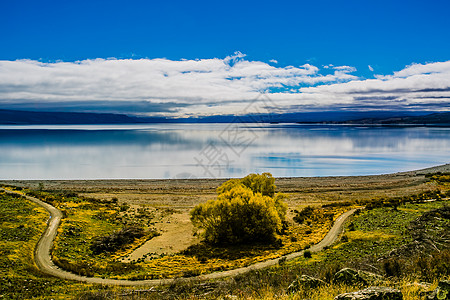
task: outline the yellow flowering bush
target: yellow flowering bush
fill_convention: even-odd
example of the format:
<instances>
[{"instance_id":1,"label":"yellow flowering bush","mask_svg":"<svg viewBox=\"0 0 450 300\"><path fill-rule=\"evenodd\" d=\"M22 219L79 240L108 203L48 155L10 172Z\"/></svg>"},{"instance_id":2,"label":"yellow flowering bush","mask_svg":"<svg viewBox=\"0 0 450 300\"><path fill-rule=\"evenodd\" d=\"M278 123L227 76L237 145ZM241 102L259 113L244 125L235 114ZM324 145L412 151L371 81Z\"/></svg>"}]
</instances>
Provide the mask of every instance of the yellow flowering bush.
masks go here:
<instances>
[{"instance_id":1,"label":"yellow flowering bush","mask_svg":"<svg viewBox=\"0 0 450 300\"><path fill-rule=\"evenodd\" d=\"M276 234L281 231L285 217L287 206L284 202L285 196L282 194L275 195L275 190L274 179L271 174L267 173L260 174L251 174L241 180L233 179L226 182L217 189L218 193L218 198L196 206L191 212L191 220L195 227L203 230L202 234L207 242L214 244L246 244L256 242L273 242L276 238Z\"/></svg>"}]
</instances>

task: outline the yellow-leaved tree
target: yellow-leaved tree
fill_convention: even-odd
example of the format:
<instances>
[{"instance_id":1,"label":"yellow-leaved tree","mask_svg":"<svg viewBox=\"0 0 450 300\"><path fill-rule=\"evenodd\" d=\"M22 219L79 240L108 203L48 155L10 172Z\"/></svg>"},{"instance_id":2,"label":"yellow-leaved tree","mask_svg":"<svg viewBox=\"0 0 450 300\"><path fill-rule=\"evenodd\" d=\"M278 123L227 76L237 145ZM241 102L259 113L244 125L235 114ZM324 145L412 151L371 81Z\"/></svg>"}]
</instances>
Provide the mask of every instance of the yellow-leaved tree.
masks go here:
<instances>
[{"instance_id":1,"label":"yellow-leaved tree","mask_svg":"<svg viewBox=\"0 0 450 300\"><path fill-rule=\"evenodd\" d=\"M206 241L213 244L239 244L259 242L265 242L269 243L276 240L276 234L280 233L286 213L287 206L283 200L287 197L282 193L275 194L275 180L270 173L264 173L262 174L251 174L242 179L231 179L220 186L217 190L218 196L216 200L212 200L198 205L191 211L191 220L194 226L201 229Z\"/></svg>"}]
</instances>

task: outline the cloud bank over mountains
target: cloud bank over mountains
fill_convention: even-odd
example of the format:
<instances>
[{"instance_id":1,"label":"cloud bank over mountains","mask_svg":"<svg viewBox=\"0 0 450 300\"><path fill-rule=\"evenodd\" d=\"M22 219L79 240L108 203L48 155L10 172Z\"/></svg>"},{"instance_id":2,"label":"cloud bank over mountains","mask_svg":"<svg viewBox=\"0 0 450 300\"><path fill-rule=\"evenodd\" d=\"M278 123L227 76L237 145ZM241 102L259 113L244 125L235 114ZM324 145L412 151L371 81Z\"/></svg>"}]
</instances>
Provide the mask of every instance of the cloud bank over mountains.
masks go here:
<instances>
[{"instance_id":1,"label":"cloud bank over mountains","mask_svg":"<svg viewBox=\"0 0 450 300\"><path fill-rule=\"evenodd\" d=\"M370 80L355 76L356 68L349 66L338 66L330 65L318 67L310 64L299 66L278 66L276 61L264 62L247 60L244 54L238 52L233 55L220 59L175 60L161 59L92 59L74 62L61 62L47 63L31 60L0 61L0 106L4 108L29 110L110 112L130 114L176 116L196 116L261 112L267 101L257 107L251 105L263 92L275 110L280 113L322 110L397 110L402 109L419 110L448 110L450 106L450 61L411 65L390 75L375 75Z\"/></svg>"}]
</instances>

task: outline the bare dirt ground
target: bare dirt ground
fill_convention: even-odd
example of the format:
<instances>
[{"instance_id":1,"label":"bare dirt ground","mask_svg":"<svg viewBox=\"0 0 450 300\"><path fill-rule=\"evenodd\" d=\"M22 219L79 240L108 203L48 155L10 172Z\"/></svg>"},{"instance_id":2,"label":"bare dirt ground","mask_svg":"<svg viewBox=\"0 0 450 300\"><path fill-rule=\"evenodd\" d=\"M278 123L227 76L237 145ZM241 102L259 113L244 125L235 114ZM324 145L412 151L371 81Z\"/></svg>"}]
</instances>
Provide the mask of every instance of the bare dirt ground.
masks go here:
<instances>
[{"instance_id":1,"label":"bare dirt ground","mask_svg":"<svg viewBox=\"0 0 450 300\"><path fill-rule=\"evenodd\" d=\"M194 236L193 233L194 227L190 221L188 212L177 212L165 217L163 222L156 225L156 228L161 235L153 238L145 243L134 251L128 256L122 259L123 262L128 262L135 261L142 258L150 259L163 254L170 254L179 252L187 248L191 245L200 242L199 238Z\"/></svg>"},{"instance_id":2,"label":"bare dirt ground","mask_svg":"<svg viewBox=\"0 0 450 300\"><path fill-rule=\"evenodd\" d=\"M33 188L37 189L40 183L46 189L51 190L72 191L88 197L103 199L117 198L119 202L128 204L135 209L142 207L152 209L157 215L154 226L162 235L152 239L136 250L125 260L133 260L154 255L176 253L199 241L192 234L193 229L189 219L189 211L196 205L216 197L216 188L228 179L169 179L167 180L26 180L0 181L0 183ZM436 172L450 172L450 164L414 171L391 174L367 176L276 178L277 191L282 192L288 195L288 220L292 218L294 209L299 209L307 205L322 204L339 201L372 199L378 197L388 197L409 195L435 189L434 185L425 178L425 174Z\"/></svg>"}]
</instances>

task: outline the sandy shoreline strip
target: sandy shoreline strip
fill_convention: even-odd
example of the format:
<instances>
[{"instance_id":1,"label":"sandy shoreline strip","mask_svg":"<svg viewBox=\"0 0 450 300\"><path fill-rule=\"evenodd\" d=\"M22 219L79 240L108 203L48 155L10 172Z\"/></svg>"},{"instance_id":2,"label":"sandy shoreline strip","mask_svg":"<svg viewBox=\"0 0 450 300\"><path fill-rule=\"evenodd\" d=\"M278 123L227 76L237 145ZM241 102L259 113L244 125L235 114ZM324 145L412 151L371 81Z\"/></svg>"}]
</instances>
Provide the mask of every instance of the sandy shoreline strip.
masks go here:
<instances>
[{"instance_id":1,"label":"sandy shoreline strip","mask_svg":"<svg viewBox=\"0 0 450 300\"><path fill-rule=\"evenodd\" d=\"M26 187L37 188L41 182L46 188L53 189L69 189L80 192L91 192L100 189L115 190L140 190L138 188L151 186L157 189L166 190L172 188L176 192L185 188L195 186L199 189L214 189L229 178L212 178L210 179L100 179L78 180L0 180L0 184L8 184ZM418 176L438 172L450 172L450 163L418 170L385 174L356 176L333 176L311 177L282 177L276 178L276 184L281 189L287 188L293 184L298 184L303 185L306 183L313 185L317 182L352 181L365 181L369 182L375 180L403 177L407 177Z\"/></svg>"}]
</instances>

